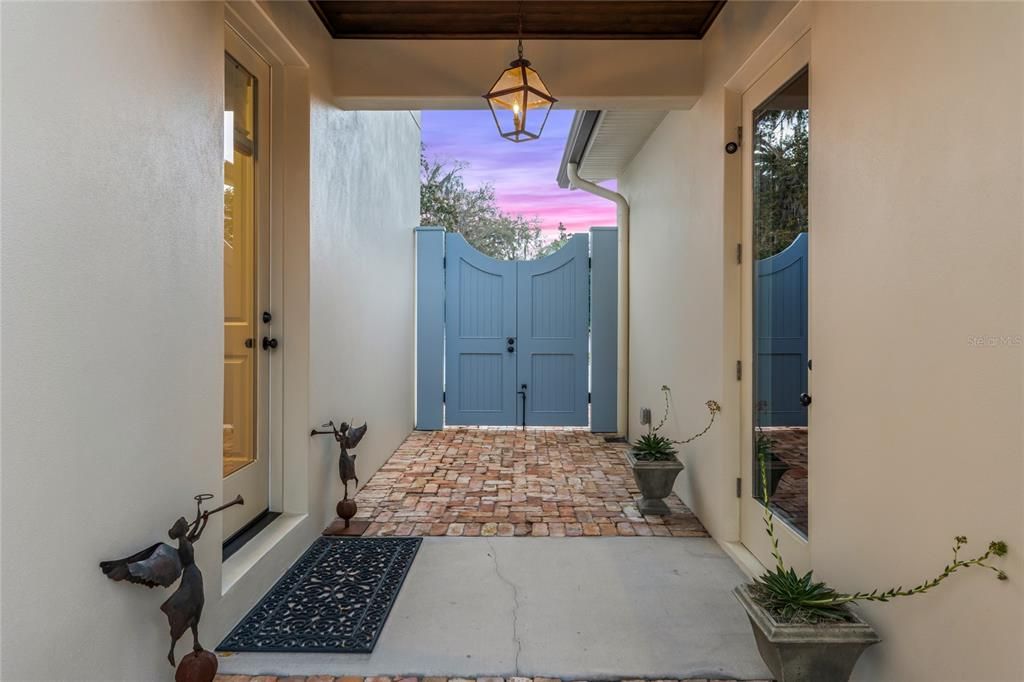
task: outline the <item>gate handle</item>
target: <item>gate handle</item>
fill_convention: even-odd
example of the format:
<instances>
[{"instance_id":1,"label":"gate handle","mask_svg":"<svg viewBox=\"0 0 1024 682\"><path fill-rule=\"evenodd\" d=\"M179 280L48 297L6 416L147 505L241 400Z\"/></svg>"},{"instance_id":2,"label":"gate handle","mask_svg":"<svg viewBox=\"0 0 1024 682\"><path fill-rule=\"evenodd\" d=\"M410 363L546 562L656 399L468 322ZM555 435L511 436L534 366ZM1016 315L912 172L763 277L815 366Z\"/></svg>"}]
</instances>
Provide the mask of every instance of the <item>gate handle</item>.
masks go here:
<instances>
[{"instance_id":1,"label":"gate handle","mask_svg":"<svg viewBox=\"0 0 1024 682\"><path fill-rule=\"evenodd\" d=\"M809 406L812 402L812 397L807 393L801 393L799 397L799 401L801 405L805 407Z\"/></svg>"},{"instance_id":2,"label":"gate handle","mask_svg":"<svg viewBox=\"0 0 1024 682\"><path fill-rule=\"evenodd\" d=\"M527 394L527 384L521 384L521 390L516 392L522 397L522 428L525 432L526 424Z\"/></svg>"}]
</instances>

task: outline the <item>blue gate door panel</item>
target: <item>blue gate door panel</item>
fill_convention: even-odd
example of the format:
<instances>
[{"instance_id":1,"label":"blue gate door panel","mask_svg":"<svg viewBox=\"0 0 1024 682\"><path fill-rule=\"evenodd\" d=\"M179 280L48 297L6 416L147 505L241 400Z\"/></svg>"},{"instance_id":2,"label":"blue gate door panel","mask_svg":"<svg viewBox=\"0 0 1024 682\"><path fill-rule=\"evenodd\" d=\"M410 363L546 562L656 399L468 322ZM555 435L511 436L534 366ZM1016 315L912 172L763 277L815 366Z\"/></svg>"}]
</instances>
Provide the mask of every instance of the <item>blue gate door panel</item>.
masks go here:
<instances>
[{"instance_id":1,"label":"blue gate door panel","mask_svg":"<svg viewBox=\"0 0 1024 682\"><path fill-rule=\"evenodd\" d=\"M774 255L756 262L756 292L754 318L755 326L756 358L755 393L758 405L762 407L758 423L763 426L807 426L807 409L799 403L799 394L807 391L808 381L808 285L807 254L808 236L806 232L800 234L786 249Z\"/></svg>"},{"instance_id":2,"label":"blue gate door panel","mask_svg":"<svg viewBox=\"0 0 1024 682\"><path fill-rule=\"evenodd\" d=\"M511 261L497 261L482 254L469 245L461 235L450 233L446 235L445 370L445 422L450 425L511 425L516 423L516 353L508 351L507 339L516 337L516 263Z\"/></svg>"},{"instance_id":3,"label":"blue gate door panel","mask_svg":"<svg viewBox=\"0 0 1024 682\"><path fill-rule=\"evenodd\" d=\"M589 259L587 234L574 235L558 252L538 260L518 262L518 332L516 354L518 358L518 389L526 385L526 424L538 426L586 426L588 422Z\"/></svg>"}]
</instances>

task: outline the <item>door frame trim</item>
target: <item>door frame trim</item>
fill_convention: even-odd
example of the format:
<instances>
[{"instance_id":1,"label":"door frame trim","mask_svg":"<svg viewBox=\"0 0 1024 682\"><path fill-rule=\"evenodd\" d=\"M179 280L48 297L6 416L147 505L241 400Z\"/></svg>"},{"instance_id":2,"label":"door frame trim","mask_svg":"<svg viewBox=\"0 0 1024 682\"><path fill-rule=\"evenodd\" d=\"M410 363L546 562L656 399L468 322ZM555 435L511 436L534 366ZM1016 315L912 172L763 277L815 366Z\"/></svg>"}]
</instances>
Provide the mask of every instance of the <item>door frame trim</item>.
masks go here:
<instances>
[{"instance_id":1,"label":"door frame trim","mask_svg":"<svg viewBox=\"0 0 1024 682\"><path fill-rule=\"evenodd\" d=\"M272 380L280 382L280 389L272 391L271 428L270 496L270 509L299 519L310 515L309 467L309 357L310 105L309 64L259 4L250 0L234 0L224 4L224 31L233 31L271 66L271 89L270 117L273 123L269 152L273 161L270 180L270 211L273 263L271 274L271 297L277 307L274 311L274 331L282 346L271 357ZM245 574L222 572L222 594ZM285 535L262 548L261 554L269 552ZM234 558L244 559L248 567L256 560L238 553Z\"/></svg>"},{"instance_id":2,"label":"door frame trim","mask_svg":"<svg viewBox=\"0 0 1024 682\"><path fill-rule=\"evenodd\" d=\"M726 454L732 453L723 463L722 492L734 501L728 505L731 511L715 534L719 541L750 552L740 541L741 497L734 497L733 483L741 474L743 442L748 436L743 432L741 384L735 377L736 361L744 357L741 335L743 321L742 290L742 267L736 263L736 246L742 242L743 228L742 203L743 191L741 154L727 154L723 152L723 228L722 232L723 286L723 350L721 367L723 414L723 432L727 434ZM742 95L789 50L812 31L813 7L809 0L800 0L725 82L722 89L724 104L722 124L722 146L731 141L738 142L737 131L742 124ZM743 253L743 260L750 261L750 254ZM750 367L748 359L744 371Z\"/></svg>"},{"instance_id":3,"label":"door frame trim","mask_svg":"<svg viewBox=\"0 0 1024 682\"><path fill-rule=\"evenodd\" d=\"M275 232L281 227L273 222L272 180L274 168L273 137L274 119L273 112L274 90L271 68L266 59L235 31L226 26L224 51L226 56L251 74L258 82L255 101L254 192L253 248L255 256L252 275L252 328L248 331L254 342L252 356L256 369L253 387L255 403L253 414L255 429L252 445L256 458L222 479L222 489L225 499L237 493L262 488L266 480L267 501L260 498L250 501L260 509L269 504L274 459L280 454L279 437L274 427L280 421L275 386L281 366L274 353L261 355L257 339L267 331L258 318L262 310L273 309L279 298L274 286L280 259L274 252ZM252 507L248 504L237 514L226 514L222 523L250 513ZM254 517L249 517L239 526L230 531L230 536L253 521ZM229 479L234 479L233 485L227 486Z\"/></svg>"},{"instance_id":4,"label":"door frame trim","mask_svg":"<svg viewBox=\"0 0 1024 682\"><path fill-rule=\"evenodd\" d=\"M752 499L751 463L753 456L753 382L755 374L753 328L753 280L756 261L753 254L752 223L750 219L752 198L748 191L752 185L752 151L749 141L753 137L751 116L754 106L768 98L794 76L811 65L810 36L806 33L782 55L740 96L742 128L747 132L742 147L742 171L740 195L741 207L741 243L747 256L741 264L740 308L741 314L740 327L741 357L745 367L740 384L740 409L739 476L742 482L740 498L739 539L763 563L771 563L770 543L761 526L763 505ZM794 529L779 515L775 515L775 528L780 550L789 565L802 572L810 569L810 541ZM748 109L746 100L749 96L755 103ZM752 531L745 534L744 529L749 527Z\"/></svg>"}]
</instances>

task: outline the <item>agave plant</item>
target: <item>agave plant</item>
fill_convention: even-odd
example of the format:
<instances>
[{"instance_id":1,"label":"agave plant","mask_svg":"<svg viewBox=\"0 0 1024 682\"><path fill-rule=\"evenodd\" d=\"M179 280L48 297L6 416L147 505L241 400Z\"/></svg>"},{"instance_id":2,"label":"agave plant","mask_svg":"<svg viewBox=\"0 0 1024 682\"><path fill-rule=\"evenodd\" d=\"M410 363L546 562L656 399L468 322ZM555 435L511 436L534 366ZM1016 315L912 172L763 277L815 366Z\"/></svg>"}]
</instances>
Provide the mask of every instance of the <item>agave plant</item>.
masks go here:
<instances>
[{"instance_id":1,"label":"agave plant","mask_svg":"<svg viewBox=\"0 0 1024 682\"><path fill-rule=\"evenodd\" d=\"M633 454L637 460L646 461L668 461L674 459L677 452L673 445L673 440L653 432L651 432L640 437L633 445Z\"/></svg>"},{"instance_id":2,"label":"agave plant","mask_svg":"<svg viewBox=\"0 0 1024 682\"><path fill-rule=\"evenodd\" d=\"M834 601L840 596L833 588L822 582L814 582L811 571L800 577L792 568L784 569L777 567L774 571L768 572L755 581L752 593L755 600L778 620L786 622L802 623L832 622L849 620L849 612L844 605Z\"/></svg>"},{"instance_id":3,"label":"agave plant","mask_svg":"<svg viewBox=\"0 0 1024 682\"><path fill-rule=\"evenodd\" d=\"M791 567L786 566L779 549L779 543L774 528L774 518L769 505L766 455L758 452L760 470L764 526L770 539L775 567L755 580L751 590L754 600L780 622L795 623L816 623L849 621L852 617L847 607L860 601L887 602L897 597L924 594L961 569L976 567L986 568L994 571L998 580L1008 580L1007 574L1002 570L986 562L993 557L1004 557L1008 550L1007 544L1002 541L992 541L985 552L972 559L960 559L959 552L967 543L966 536L955 536L952 550L952 560L939 575L909 588L900 586L880 591L876 589L869 592L842 593L823 582L814 581L812 570L800 577Z\"/></svg>"}]
</instances>

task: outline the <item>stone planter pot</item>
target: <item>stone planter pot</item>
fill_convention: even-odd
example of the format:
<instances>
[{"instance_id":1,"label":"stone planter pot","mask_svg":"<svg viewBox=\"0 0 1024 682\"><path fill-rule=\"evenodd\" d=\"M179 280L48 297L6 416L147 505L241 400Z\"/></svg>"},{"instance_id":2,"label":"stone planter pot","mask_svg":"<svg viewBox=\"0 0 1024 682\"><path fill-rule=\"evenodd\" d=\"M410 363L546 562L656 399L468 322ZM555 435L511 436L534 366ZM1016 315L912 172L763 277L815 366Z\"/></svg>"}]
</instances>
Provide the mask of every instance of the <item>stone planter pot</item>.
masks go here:
<instances>
[{"instance_id":1,"label":"stone planter pot","mask_svg":"<svg viewBox=\"0 0 1024 682\"><path fill-rule=\"evenodd\" d=\"M637 460L632 451L627 451L627 459L632 470L634 478L641 492L642 498L638 503L639 511L645 515L666 515L670 513L669 509L663 499L671 494L675 479L685 466L676 459L665 461L649 461Z\"/></svg>"},{"instance_id":2,"label":"stone planter pot","mask_svg":"<svg viewBox=\"0 0 1024 682\"><path fill-rule=\"evenodd\" d=\"M778 682L847 682L860 655L870 646L879 642L880 638L868 624L855 616L853 622L822 624L791 624L779 623L766 611L754 601L750 585L745 584L734 589L734 594L746 610L760 655Z\"/></svg>"}]
</instances>

